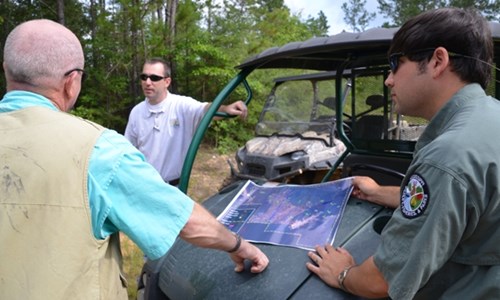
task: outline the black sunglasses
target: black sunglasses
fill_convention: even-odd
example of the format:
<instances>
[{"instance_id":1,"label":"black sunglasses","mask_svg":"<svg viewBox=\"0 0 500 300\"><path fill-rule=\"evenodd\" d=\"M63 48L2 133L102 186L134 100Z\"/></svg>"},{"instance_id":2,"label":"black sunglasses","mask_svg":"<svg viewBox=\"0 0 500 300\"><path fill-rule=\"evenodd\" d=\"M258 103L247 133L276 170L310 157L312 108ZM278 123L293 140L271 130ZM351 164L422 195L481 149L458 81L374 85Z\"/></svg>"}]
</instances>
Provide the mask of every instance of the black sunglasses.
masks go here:
<instances>
[{"instance_id":1,"label":"black sunglasses","mask_svg":"<svg viewBox=\"0 0 500 300\"><path fill-rule=\"evenodd\" d=\"M149 78L151 81L156 82L164 79L169 77L164 77L156 75L139 74L141 75L139 76L142 81L146 81Z\"/></svg>"},{"instance_id":2,"label":"black sunglasses","mask_svg":"<svg viewBox=\"0 0 500 300\"><path fill-rule=\"evenodd\" d=\"M399 52L389 55L389 65L392 73L396 72L399 66L399 62L401 57L411 55L434 51L437 48L424 48L426 49L422 49L408 52Z\"/></svg>"},{"instance_id":3,"label":"black sunglasses","mask_svg":"<svg viewBox=\"0 0 500 300\"><path fill-rule=\"evenodd\" d=\"M82 73L82 77L81 79L82 83L84 82L87 77L87 73L82 69L78 68L75 68L70 70L65 73L64 72L64 77L68 76L73 72L77 71Z\"/></svg>"},{"instance_id":4,"label":"black sunglasses","mask_svg":"<svg viewBox=\"0 0 500 300\"><path fill-rule=\"evenodd\" d=\"M396 72L399 66L399 61L401 57L410 55L414 55L427 52L432 52L437 48L426 48L424 49L423 49L412 51L406 53L404 52L400 52L394 53L389 56L389 65L392 73ZM473 57L449 51L448 50L449 58L468 58L476 60L490 65L490 64L480 59Z\"/></svg>"}]
</instances>

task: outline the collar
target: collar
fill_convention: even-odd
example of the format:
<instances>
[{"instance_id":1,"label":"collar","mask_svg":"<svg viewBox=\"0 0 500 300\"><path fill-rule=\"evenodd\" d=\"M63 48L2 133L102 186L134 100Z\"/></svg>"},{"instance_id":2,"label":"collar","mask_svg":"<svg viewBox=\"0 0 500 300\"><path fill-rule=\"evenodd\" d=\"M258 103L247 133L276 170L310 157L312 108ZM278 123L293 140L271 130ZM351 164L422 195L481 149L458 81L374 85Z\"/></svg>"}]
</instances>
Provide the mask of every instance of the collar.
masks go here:
<instances>
[{"instance_id":1,"label":"collar","mask_svg":"<svg viewBox=\"0 0 500 300\"><path fill-rule=\"evenodd\" d=\"M148 118L154 115L164 113L166 108L165 107L165 99L163 100L159 103L154 105L150 103L148 99L146 97L145 102L145 117Z\"/></svg>"},{"instance_id":2,"label":"collar","mask_svg":"<svg viewBox=\"0 0 500 300\"><path fill-rule=\"evenodd\" d=\"M448 102L443 106L431 120L422 134L420 138L419 138L415 147L415 152L416 152L432 141L438 136L444 132L449 125L451 120L456 113L465 107L475 105L476 100L487 95L480 85L476 83L472 83L465 86L452 96Z\"/></svg>"},{"instance_id":3,"label":"collar","mask_svg":"<svg viewBox=\"0 0 500 300\"><path fill-rule=\"evenodd\" d=\"M39 94L27 91L17 90L13 90L5 94L3 98L0 102L0 112L7 112L14 111L34 106L39 106L48 108L55 111L59 111L59 109L47 98Z\"/></svg>"}]
</instances>

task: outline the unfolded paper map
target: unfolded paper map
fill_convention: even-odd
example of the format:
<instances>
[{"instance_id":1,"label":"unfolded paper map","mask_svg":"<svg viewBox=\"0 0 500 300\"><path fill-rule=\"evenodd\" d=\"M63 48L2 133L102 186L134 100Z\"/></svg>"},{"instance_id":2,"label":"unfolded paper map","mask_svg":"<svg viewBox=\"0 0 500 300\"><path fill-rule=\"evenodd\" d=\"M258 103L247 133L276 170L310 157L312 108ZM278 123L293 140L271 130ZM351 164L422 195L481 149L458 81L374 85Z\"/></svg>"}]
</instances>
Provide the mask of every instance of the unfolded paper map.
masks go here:
<instances>
[{"instance_id":1,"label":"unfolded paper map","mask_svg":"<svg viewBox=\"0 0 500 300\"><path fill-rule=\"evenodd\" d=\"M352 178L345 179L310 185L294 185L260 186L249 180L217 219L231 230L239 234L244 238L252 242L265 243L313 250L316 245L332 244L348 199L352 190Z\"/></svg>"}]
</instances>

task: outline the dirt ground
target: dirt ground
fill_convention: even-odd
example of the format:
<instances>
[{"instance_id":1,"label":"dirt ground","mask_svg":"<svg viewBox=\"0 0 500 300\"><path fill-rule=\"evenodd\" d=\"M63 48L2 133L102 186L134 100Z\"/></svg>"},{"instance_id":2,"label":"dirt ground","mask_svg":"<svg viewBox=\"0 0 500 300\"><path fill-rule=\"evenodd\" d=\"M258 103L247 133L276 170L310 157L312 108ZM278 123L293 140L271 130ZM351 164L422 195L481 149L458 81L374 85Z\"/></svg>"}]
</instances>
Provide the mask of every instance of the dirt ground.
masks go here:
<instances>
[{"instance_id":1,"label":"dirt ground","mask_svg":"<svg viewBox=\"0 0 500 300\"><path fill-rule=\"evenodd\" d=\"M219 154L212 148L206 145L201 145L194 163L188 188L187 194L193 199L199 202L201 202L217 192L223 187L224 183L230 176L231 173L228 161L229 160L235 168L236 166L234 154L224 155Z\"/></svg>"}]
</instances>

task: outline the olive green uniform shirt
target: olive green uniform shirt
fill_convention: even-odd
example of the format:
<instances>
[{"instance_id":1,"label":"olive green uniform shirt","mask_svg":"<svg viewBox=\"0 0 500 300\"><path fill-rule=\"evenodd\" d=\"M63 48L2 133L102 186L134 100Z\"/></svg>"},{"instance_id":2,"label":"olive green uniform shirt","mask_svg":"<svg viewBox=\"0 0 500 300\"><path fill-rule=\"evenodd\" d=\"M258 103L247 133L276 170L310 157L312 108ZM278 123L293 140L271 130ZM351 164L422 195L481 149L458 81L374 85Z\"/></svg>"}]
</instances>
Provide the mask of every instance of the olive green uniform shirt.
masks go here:
<instances>
[{"instance_id":1,"label":"olive green uniform shirt","mask_svg":"<svg viewBox=\"0 0 500 300\"><path fill-rule=\"evenodd\" d=\"M401 188L401 202L382 234L382 242L374 256L375 263L389 284L389 295L393 299L500 299L500 120L500 102L486 95L478 84L470 84L461 89L434 117L417 143L413 159Z\"/></svg>"}]
</instances>

